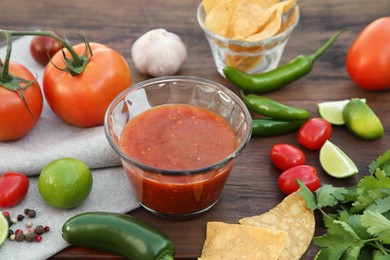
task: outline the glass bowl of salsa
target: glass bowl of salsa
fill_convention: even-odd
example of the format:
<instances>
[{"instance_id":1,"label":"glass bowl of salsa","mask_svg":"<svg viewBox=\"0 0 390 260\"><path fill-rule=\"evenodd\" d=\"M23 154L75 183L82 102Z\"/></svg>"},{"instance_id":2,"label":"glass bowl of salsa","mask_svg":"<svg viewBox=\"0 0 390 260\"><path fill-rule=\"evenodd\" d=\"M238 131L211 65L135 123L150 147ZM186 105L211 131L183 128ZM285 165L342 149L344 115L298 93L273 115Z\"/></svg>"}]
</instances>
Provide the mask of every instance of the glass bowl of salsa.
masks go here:
<instances>
[{"instance_id":1,"label":"glass bowl of salsa","mask_svg":"<svg viewBox=\"0 0 390 260\"><path fill-rule=\"evenodd\" d=\"M115 98L107 110L104 123L105 133L109 143L120 158L135 195L141 206L156 215L173 218L193 217L206 211L216 204L220 196L237 157L245 147L251 136L251 116L245 105L237 95L227 88L218 83L202 78L187 76L169 76L147 80L136 84L124 91Z\"/></svg>"}]
</instances>

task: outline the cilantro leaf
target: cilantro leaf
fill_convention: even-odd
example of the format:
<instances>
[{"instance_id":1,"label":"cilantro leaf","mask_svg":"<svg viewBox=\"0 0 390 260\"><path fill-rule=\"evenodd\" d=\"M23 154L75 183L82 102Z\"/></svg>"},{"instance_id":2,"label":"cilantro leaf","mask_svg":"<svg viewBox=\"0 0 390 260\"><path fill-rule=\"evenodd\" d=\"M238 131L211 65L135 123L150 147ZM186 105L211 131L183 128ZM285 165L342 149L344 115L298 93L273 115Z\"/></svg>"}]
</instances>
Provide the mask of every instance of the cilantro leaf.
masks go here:
<instances>
[{"instance_id":1,"label":"cilantro leaf","mask_svg":"<svg viewBox=\"0 0 390 260\"><path fill-rule=\"evenodd\" d=\"M390 211L390 194L389 196L382 198L377 199L366 208L366 210L368 210L379 213L385 213L389 211Z\"/></svg>"},{"instance_id":2,"label":"cilantro leaf","mask_svg":"<svg viewBox=\"0 0 390 260\"><path fill-rule=\"evenodd\" d=\"M367 228L367 230L371 235L375 237L380 241L387 244L390 244L390 220L386 218L381 214L379 213L366 210L363 214L361 218L362 225Z\"/></svg>"},{"instance_id":3,"label":"cilantro leaf","mask_svg":"<svg viewBox=\"0 0 390 260\"><path fill-rule=\"evenodd\" d=\"M370 173L373 175L377 168L382 168L382 166L385 166L387 169L390 165L389 166L390 160L390 149L384 153L384 154L380 156L375 160L370 163L368 167ZM386 167L385 165L386 163Z\"/></svg>"},{"instance_id":4,"label":"cilantro leaf","mask_svg":"<svg viewBox=\"0 0 390 260\"><path fill-rule=\"evenodd\" d=\"M357 191L359 195L358 196L353 204L352 212L357 213L363 212L366 208L380 199L389 196L390 192L390 178L386 175L384 171L377 169L373 176L366 176L359 182L358 187L359 187Z\"/></svg>"},{"instance_id":5,"label":"cilantro leaf","mask_svg":"<svg viewBox=\"0 0 390 260\"><path fill-rule=\"evenodd\" d=\"M300 188L298 192L300 196L304 199L308 207L313 211L317 208L317 203L314 195L301 180L297 179L297 182Z\"/></svg>"},{"instance_id":6,"label":"cilantro leaf","mask_svg":"<svg viewBox=\"0 0 390 260\"><path fill-rule=\"evenodd\" d=\"M350 192L351 191L346 188L342 187L335 187L331 185L327 184L325 184L315 191L316 194L318 206L320 208L330 206L334 206L346 200L346 194L347 196Z\"/></svg>"},{"instance_id":7,"label":"cilantro leaf","mask_svg":"<svg viewBox=\"0 0 390 260\"><path fill-rule=\"evenodd\" d=\"M346 210L343 210L339 211L339 216L338 220L346 222L356 233L357 235L363 239L368 239L370 238L370 234L367 232L366 228L362 226L360 218L361 218L361 215L352 214L352 215Z\"/></svg>"},{"instance_id":8,"label":"cilantro leaf","mask_svg":"<svg viewBox=\"0 0 390 260\"><path fill-rule=\"evenodd\" d=\"M361 250L365 245L365 241L359 237L359 236L348 223L330 218L325 218L325 225L327 228L327 234L322 236L313 238L313 242L321 248L315 258L316 259L358 259Z\"/></svg>"}]
</instances>

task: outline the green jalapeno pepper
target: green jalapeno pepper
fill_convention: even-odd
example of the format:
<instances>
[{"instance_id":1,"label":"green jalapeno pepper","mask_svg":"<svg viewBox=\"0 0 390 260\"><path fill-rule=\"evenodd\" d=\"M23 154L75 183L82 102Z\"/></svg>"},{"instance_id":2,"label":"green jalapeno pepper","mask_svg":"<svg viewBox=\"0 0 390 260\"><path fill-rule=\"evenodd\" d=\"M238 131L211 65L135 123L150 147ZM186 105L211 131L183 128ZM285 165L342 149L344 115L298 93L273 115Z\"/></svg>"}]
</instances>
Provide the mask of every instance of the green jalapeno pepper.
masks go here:
<instances>
[{"instance_id":1,"label":"green jalapeno pepper","mask_svg":"<svg viewBox=\"0 0 390 260\"><path fill-rule=\"evenodd\" d=\"M298 79L311 72L314 63L336 40L345 29L343 29L335 34L320 48L314 53L308 56L300 55L293 60L270 71L258 74L251 74L244 72L232 67L224 67L223 72L227 79L240 88L246 91L262 93L276 90Z\"/></svg>"},{"instance_id":2,"label":"green jalapeno pepper","mask_svg":"<svg viewBox=\"0 0 390 260\"><path fill-rule=\"evenodd\" d=\"M141 260L168 260L173 259L175 248L173 243L168 236L156 228L136 218L123 214L104 212L86 212L75 216L69 219L62 227L62 235L65 240L72 245L103 250L118 254L128 259Z\"/></svg>"},{"instance_id":3,"label":"green jalapeno pepper","mask_svg":"<svg viewBox=\"0 0 390 260\"><path fill-rule=\"evenodd\" d=\"M310 112L306 109L299 108L288 106L263 96L253 95L255 94L243 95L242 93L244 103L250 111L254 112L258 114L276 119L285 120L303 120L309 118Z\"/></svg>"},{"instance_id":4,"label":"green jalapeno pepper","mask_svg":"<svg viewBox=\"0 0 390 260\"><path fill-rule=\"evenodd\" d=\"M273 119L253 119L252 122L252 136L257 137L265 137L283 134L294 131L295 130L299 128L306 120L285 121L281 120Z\"/></svg>"}]
</instances>

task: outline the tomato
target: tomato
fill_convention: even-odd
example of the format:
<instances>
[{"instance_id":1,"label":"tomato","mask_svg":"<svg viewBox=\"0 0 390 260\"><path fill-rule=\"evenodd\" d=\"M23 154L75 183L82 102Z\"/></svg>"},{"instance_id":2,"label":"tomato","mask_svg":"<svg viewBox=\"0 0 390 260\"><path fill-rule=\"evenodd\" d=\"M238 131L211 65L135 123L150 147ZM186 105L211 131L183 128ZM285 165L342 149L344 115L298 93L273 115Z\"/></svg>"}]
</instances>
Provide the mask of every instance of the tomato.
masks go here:
<instances>
[{"instance_id":1,"label":"tomato","mask_svg":"<svg viewBox=\"0 0 390 260\"><path fill-rule=\"evenodd\" d=\"M390 88L390 17L383 17L372 22L363 29L354 41L348 51L346 62L346 68L352 80L359 86L368 90L381 90Z\"/></svg>"},{"instance_id":2,"label":"tomato","mask_svg":"<svg viewBox=\"0 0 390 260\"><path fill-rule=\"evenodd\" d=\"M303 124L300 128L298 132L298 142L303 146L309 149L314 150L319 150L325 142L327 140L331 138L332 132L332 128L331 124L327 121L321 118L311 118Z\"/></svg>"},{"instance_id":3,"label":"tomato","mask_svg":"<svg viewBox=\"0 0 390 260\"><path fill-rule=\"evenodd\" d=\"M45 66L50 60L50 56L51 57L60 50L62 49L62 44L58 41L51 37L43 36L34 36L30 44L30 52L35 61L36 61L40 64Z\"/></svg>"},{"instance_id":4,"label":"tomato","mask_svg":"<svg viewBox=\"0 0 390 260\"><path fill-rule=\"evenodd\" d=\"M271 148L270 155L271 160L274 165L279 169L284 171L288 169L298 165L302 165L306 163L306 157L302 150L299 149L299 148L289 144L283 143L279 143L281 144L276 144Z\"/></svg>"},{"instance_id":5,"label":"tomato","mask_svg":"<svg viewBox=\"0 0 390 260\"><path fill-rule=\"evenodd\" d=\"M43 77L43 86L44 94L49 105L53 112L64 121L70 124L82 127L89 127L103 124L105 112L111 102L118 94L131 85L131 71L125 59L119 53L104 45L96 43L90 43L93 55L85 69L80 75L74 76L67 72L58 69L54 65L60 68L66 67L63 60L62 52L57 52L52 58L52 62L48 63L45 69ZM85 43L73 46L75 50L80 56L85 50ZM67 57L70 57L69 52L65 50Z\"/></svg>"},{"instance_id":6,"label":"tomato","mask_svg":"<svg viewBox=\"0 0 390 260\"><path fill-rule=\"evenodd\" d=\"M36 81L26 89L21 91L23 94L28 107L28 109L21 96L15 91L10 90L2 86L0 81L0 141L11 141L19 139L23 137L29 133L35 125L39 119L43 108L43 98L40 86ZM21 64L14 62L9 62L9 74L19 77L28 81L31 81L35 79L33 75ZM21 88L22 87L26 86L26 83L20 83Z\"/></svg>"},{"instance_id":7,"label":"tomato","mask_svg":"<svg viewBox=\"0 0 390 260\"><path fill-rule=\"evenodd\" d=\"M0 207L4 208L11 207L16 205L23 200L26 195L28 191L29 185L29 180L23 173L8 172L0 176Z\"/></svg>"},{"instance_id":8,"label":"tomato","mask_svg":"<svg viewBox=\"0 0 390 260\"><path fill-rule=\"evenodd\" d=\"M278 181L278 186L281 191L286 194L290 194L298 190L299 186L296 181L296 178L300 180L313 192L320 187L320 180L314 167L307 165L299 165L285 171L279 176Z\"/></svg>"}]
</instances>

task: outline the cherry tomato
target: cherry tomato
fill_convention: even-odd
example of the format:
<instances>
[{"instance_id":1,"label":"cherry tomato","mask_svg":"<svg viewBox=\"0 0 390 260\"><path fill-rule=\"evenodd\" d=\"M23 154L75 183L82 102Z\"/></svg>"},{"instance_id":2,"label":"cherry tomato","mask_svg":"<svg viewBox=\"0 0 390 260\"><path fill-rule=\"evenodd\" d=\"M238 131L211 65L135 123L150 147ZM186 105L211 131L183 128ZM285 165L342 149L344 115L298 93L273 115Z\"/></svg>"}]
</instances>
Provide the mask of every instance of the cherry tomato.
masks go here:
<instances>
[{"instance_id":1,"label":"cherry tomato","mask_svg":"<svg viewBox=\"0 0 390 260\"><path fill-rule=\"evenodd\" d=\"M43 98L40 86L37 81L26 89L21 91L23 94L28 107L28 109L22 98L17 92L9 90L0 84L0 141L11 141L19 139L23 137L29 133L35 125L39 119L42 111L43 103ZM22 65L15 62L9 62L9 72L10 74L21 78L30 81L34 80L34 76ZM20 83L21 88L22 87L26 86L26 83Z\"/></svg>"},{"instance_id":2,"label":"cherry tomato","mask_svg":"<svg viewBox=\"0 0 390 260\"><path fill-rule=\"evenodd\" d=\"M28 191L29 185L29 180L23 173L8 172L0 176L0 207L4 208L11 207L16 205L23 200L26 195Z\"/></svg>"},{"instance_id":3,"label":"cherry tomato","mask_svg":"<svg viewBox=\"0 0 390 260\"><path fill-rule=\"evenodd\" d=\"M271 148L270 155L271 160L274 165L279 169L284 171L298 165L302 165L306 163L306 157L302 150L299 149L299 148L289 144L283 143L279 143L281 144L276 144Z\"/></svg>"},{"instance_id":4,"label":"cherry tomato","mask_svg":"<svg viewBox=\"0 0 390 260\"><path fill-rule=\"evenodd\" d=\"M301 127L298 132L298 142L303 146L309 149L314 150L319 150L325 142L327 140L331 138L332 132L332 128L331 124L327 121L321 118L312 118L305 122Z\"/></svg>"},{"instance_id":5,"label":"cherry tomato","mask_svg":"<svg viewBox=\"0 0 390 260\"><path fill-rule=\"evenodd\" d=\"M346 60L346 68L352 80L359 86L368 90L381 90L390 88L390 17L383 17L372 22L363 29L352 44L348 52Z\"/></svg>"},{"instance_id":6,"label":"cherry tomato","mask_svg":"<svg viewBox=\"0 0 390 260\"><path fill-rule=\"evenodd\" d=\"M278 181L278 186L281 191L286 194L290 194L298 190L299 186L296 181L296 178L300 180L313 192L320 187L320 180L314 167L307 165L299 165L285 171L279 176Z\"/></svg>"},{"instance_id":7,"label":"cherry tomato","mask_svg":"<svg viewBox=\"0 0 390 260\"><path fill-rule=\"evenodd\" d=\"M51 57L60 50L62 49L62 44L53 38L52 37L42 36L34 36L30 44L30 50L31 54L35 61L36 61L40 64L45 66L50 60Z\"/></svg>"},{"instance_id":8,"label":"cherry tomato","mask_svg":"<svg viewBox=\"0 0 390 260\"><path fill-rule=\"evenodd\" d=\"M55 114L66 122L70 124L82 127L89 127L103 124L105 112L111 102L118 94L131 85L131 71L125 59L116 51L104 45L96 43L90 43L93 55L82 74L74 76L67 72L57 69L65 67L63 59L62 52L57 52L52 58L52 62L48 63L45 69L43 77L43 88L46 99L50 107ZM80 56L85 50L85 43L74 45L74 49ZM69 52L65 49L65 54L70 57ZM53 63L58 67L56 68Z\"/></svg>"}]
</instances>

